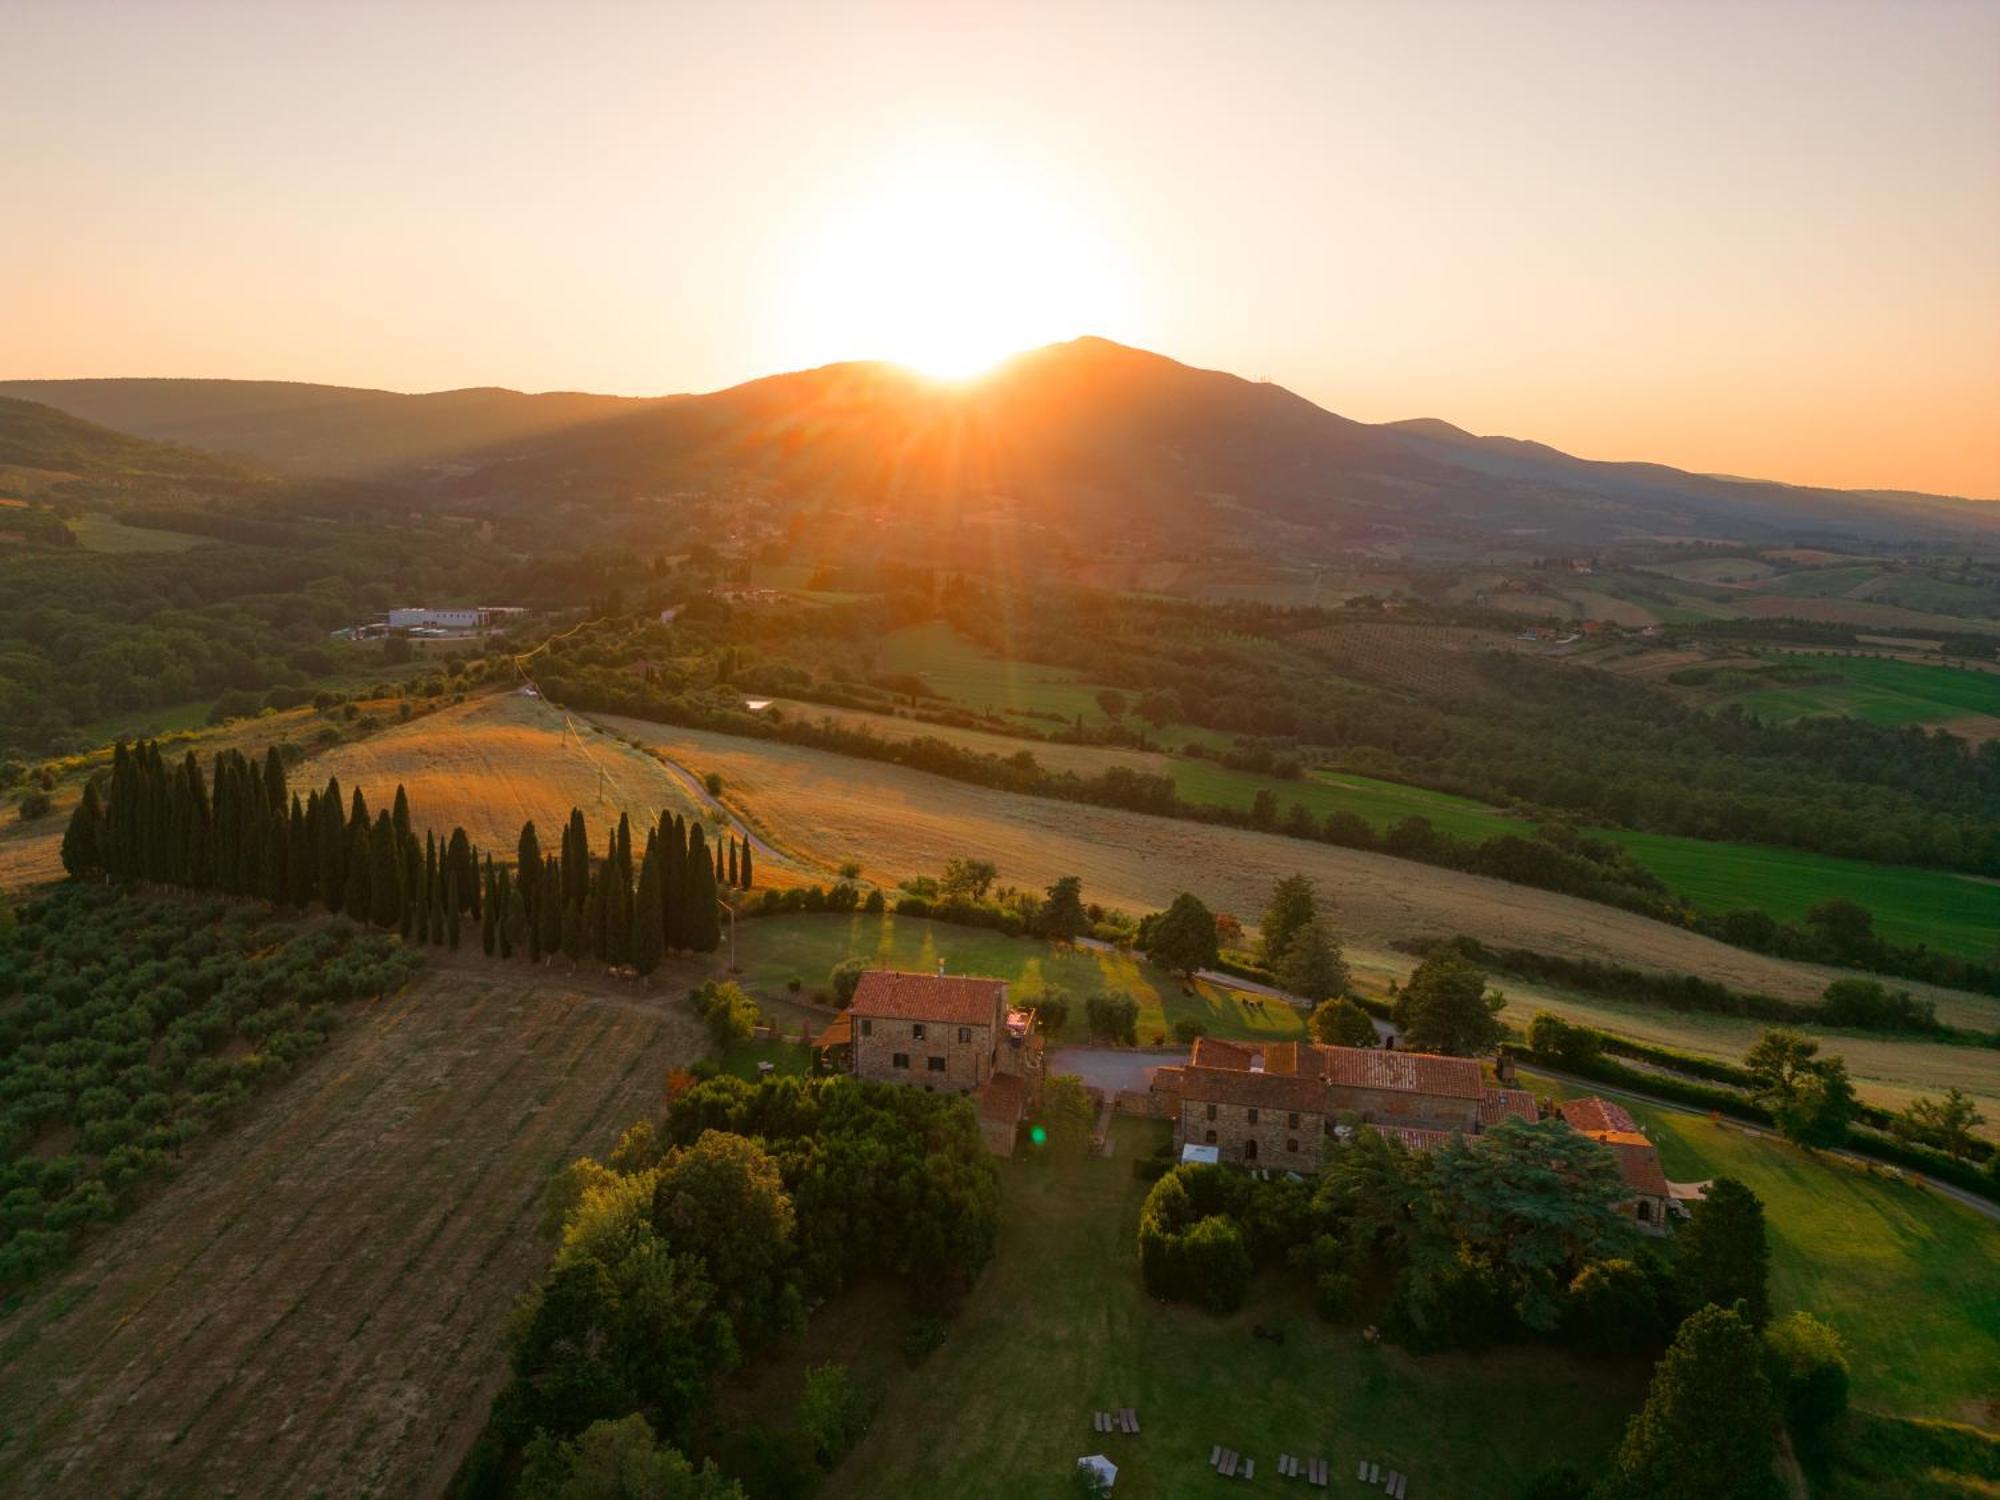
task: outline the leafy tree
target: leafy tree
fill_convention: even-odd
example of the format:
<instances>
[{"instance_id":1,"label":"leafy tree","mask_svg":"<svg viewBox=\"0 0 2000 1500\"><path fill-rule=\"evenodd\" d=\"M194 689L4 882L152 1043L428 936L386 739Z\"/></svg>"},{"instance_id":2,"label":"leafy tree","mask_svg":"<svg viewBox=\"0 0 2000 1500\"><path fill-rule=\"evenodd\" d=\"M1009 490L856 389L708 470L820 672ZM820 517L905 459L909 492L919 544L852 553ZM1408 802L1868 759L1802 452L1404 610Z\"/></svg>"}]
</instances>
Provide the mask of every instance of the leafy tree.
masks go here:
<instances>
[{"instance_id":1,"label":"leafy tree","mask_svg":"<svg viewBox=\"0 0 2000 1500\"><path fill-rule=\"evenodd\" d=\"M1403 1043L1411 1050L1461 1056L1476 1056L1491 1051L1505 1033L1497 1014L1506 1005L1503 996L1486 991L1486 975L1453 950L1439 949L1418 966L1398 996L1393 1015L1403 1034Z\"/></svg>"},{"instance_id":2,"label":"leafy tree","mask_svg":"<svg viewBox=\"0 0 2000 1500\"><path fill-rule=\"evenodd\" d=\"M1059 1038L1067 1026L1071 1011L1071 1003L1066 991L1051 989L1042 994L1033 1004L1036 1015L1038 1028L1044 1037L1051 1040Z\"/></svg>"},{"instance_id":3,"label":"leafy tree","mask_svg":"<svg viewBox=\"0 0 2000 1500\"><path fill-rule=\"evenodd\" d=\"M976 902L983 901L997 876L996 866L988 861L965 858L954 858L947 861L939 883L940 892L947 899L953 898Z\"/></svg>"},{"instance_id":4,"label":"leafy tree","mask_svg":"<svg viewBox=\"0 0 2000 1500\"><path fill-rule=\"evenodd\" d=\"M1683 1306L1697 1310L1705 1305L1742 1306L1744 1316L1753 1326L1762 1327L1769 1315L1768 1288L1769 1253L1762 1204L1751 1189L1733 1178L1717 1177L1693 1207L1689 1222L1677 1235L1675 1269Z\"/></svg>"},{"instance_id":5,"label":"leafy tree","mask_svg":"<svg viewBox=\"0 0 2000 1500\"><path fill-rule=\"evenodd\" d=\"M808 1368L796 1422L801 1436L822 1468L831 1471L865 1435L872 1415L872 1403L855 1382L846 1366L834 1362Z\"/></svg>"},{"instance_id":6,"label":"leafy tree","mask_svg":"<svg viewBox=\"0 0 2000 1500\"><path fill-rule=\"evenodd\" d=\"M525 1451L518 1492L522 1500L747 1500L741 1487L707 1462L697 1471L686 1457L672 1447L661 1445L643 1415L636 1412L622 1419L594 1421L575 1441L564 1442L544 1431Z\"/></svg>"},{"instance_id":7,"label":"leafy tree","mask_svg":"<svg viewBox=\"0 0 2000 1500\"><path fill-rule=\"evenodd\" d=\"M1562 1331L1569 1346L1588 1354L1618 1356L1656 1349L1662 1330L1662 1315L1654 1282L1642 1267L1630 1259L1615 1258L1586 1263L1570 1282L1561 1312Z\"/></svg>"},{"instance_id":8,"label":"leafy tree","mask_svg":"<svg viewBox=\"0 0 2000 1500\"><path fill-rule=\"evenodd\" d=\"M1129 706L1126 696L1116 689L1107 688L1099 691L1095 696L1095 701L1106 717L1116 721L1123 717Z\"/></svg>"},{"instance_id":9,"label":"leafy tree","mask_svg":"<svg viewBox=\"0 0 2000 1500\"><path fill-rule=\"evenodd\" d=\"M1794 1030L1773 1028L1767 1030L1745 1055L1744 1066L1756 1082L1760 1096L1767 1099L1787 1097L1812 1069L1819 1049L1818 1042Z\"/></svg>"},{"instance_id":10,"label":"leafy tree","mask_svg":"<svg viewBox=\"0 0 2000 1500\"><path fill-rule=\"evenodd\" d=\"M1311 1013L1310 1026L1313 1039L1323 1044L1350 1047L1371 1047L1377 1044L1378 1038L1371 1017L1351 999L1335 998L1324 1001Z\"/></svg>"},{"instance_id":11,"label":"leafy tree","mask_svg":"<svg viewBox=\"0 0 2000 1500\"><path fill-rule=\"evenodd\" d=\"M104 818L94 779L86 781L82 797L72 815L61 844L61 858L65 871L73 878L81 879L101 872L104 862L100 847Z\"/></svg>"},{"instance_id":12,"label":"leafy tree","mask_svg":"<svg viewBox=\"0 0 2000 1500\"><path fill-rule=\"evenodd\" d=\"M1194 894L1183 892L1176 896L1167 910L1150 916L1143 925L1140 936L1142 949L1154 962L1189 979L1199 970L1214 965L1219 959L1215 917Z\"/></svg>"},{"instance_id":13,"label":"leafy tree","mask_svg":"<svg viewBox=\"0 0 2000 1500\"><path fill-rule=\"evenodd\" d=\"M1436 1154L1430 1183L1443 1222L1459 1242L1476 1246L1525 1326L1540 1333L1556 1328L1562 1309L1562 1294L1577 1267L1593 1260L1614 1258L1631 1247L1636 1231L1614 1206L1629 1195L1610 1150L1558 1120L1531 1123L1508 1117L1473 1143L1458 1137Z\"/></svg>"},{"instance_id":14,"label":"leafy tree","mask_svg":"<svg viewBox=\"0 0 2000 1500\"><path fill-rule=\"evenodd\" d=\"M1527 1033L1528 1048L1536 1055L1571 1067L1586 1067L1600 1055L1602 1036L1590 1027L1573 1024L1550 1012L1537 1011L1531 1020Z\"/></svg>"},{"instance_id":15,"label":"leafy tree","mask_svg":"<svg viewBox=\"0 0 2000 1500\"><path fill-rule=\"evenodd\" d=\"M653 1231L680 1253L696 1254L706 1266L743 1345L753 1347L803 1326L803 1305L791 1270L796 1214L775 1160L761 1145L742 1136L711 1130L664 1160L652 1200Z\"/></svg>"},{"instance_id":16,"label":"leafy tree","mask_svg":"<svg viewBox=\"0 0 2000 1500\"><path fill-rule=\"evenodd\" d=\"M754 1001L737 983L726 981L706 981L689 995L696 1012L707 1022L713 1046L719 1051L726 1050L730 1045L748 1041L754 1033L758 1012Z\"/></svg>"},{"instance_id":17,"label":"leafy tree","mask_svg":"<svg viewBox=\"0 0 2000 1500\"><path fill-rule=\"evenodd\" d=\"M840 961L834 965L829 975L829 985L837 1008L844 1010L851 1005L861 977L869 970L869 965L865 959L851 957Z\"/></svg>"},{"instance_id":18,"label":"leafy tree","mask_svg":"<svg viewBox=\"0 0 2000 1500\"><path fill-rule=\"evenodd\" d=\"M1090 997L1085 1004L1086 1023L1092 1037L1101 1037L1130 1046L1137 1044L1137 1024L1138 1008L1136 1000L1127 995L1105 992Z\"/></svg>"},{"instance_id":19,"label":"leafy tree","mask_svg":"<svg viewBox=\"0 0 2000 1500\"><path fill-rule=\"evenodd\" d=\"M1827 951L1839 958L1865 957L1876 945L1872 914L1865 906L1846 898L1830 898L1817 903L1806 912L1805 922L1807 929Z\"/></svg>"},{"instance_id":20,"label":"leafy tree","mask_svg":"<svg viewBox=\"0 0 2000 1500\"><path fill-rule=\"evenodd\" d=\"M1694 1500L1772 1500L1783 1493L1775 1474L1774 1405L1755 1326L1737 1309L1709 1306L1694 1313L1682 1326L1656 1370L1644 1408L1632 1418L1600 1492L1609 1500L1648 1500L1669 1494Z\"/></svg>"},{"instance_id":21,"label":"leafy tree","mask_svg":"<svg viewBox=\"0 0 2000 1500\"><path fill-rule=\"evenodd\" d=\"M1846 1413L1849 1387L1849 1361L1845 1343L1832 1327L1799 1310L1769 1326L1764 1337L1772 1357L1773 1377L1788 1421L1799 1437L1811 1441L1821 1436Z\"/></svg>"},{"instance_id":22,"label":"leafy tree","mask_svg":"<svg viewBox=\"0 0 2000 1500\"><path fill-rule=\"evenodd\" d=\"M1952 1086L1940 1100L1923 1095L1912 1101L1895 1119L1893 1127L1898 1135L1936 1145L1955 1158L1962 1159L1971 1153L1973 1142L1973 1129L1985 1119L1970 1096Z\"/></svg>"},{"instance_id":23,"label":"leafy tree","mask_svg":"<svg viewBox=\"0 0 2000 1500\"><path fill-rule=\"evenodd\" d=\"M1081 898L1082 881L1078 875L1061 876L1047 888L1046 897L1037 911L1035 926L1040 935L1061 941L1073 941L1089 929L1089 920Z\"/></svg>"},{"instance_id":24,"label":"leafy tree","mask_svg":"<svg viewBox=\"0 0 2000 1500\"><path fill-rule=\"evenodd\" d=\"M1260 954L1266 965L1276 965L1287 952L1294 934L1317 918L1315 881L1302 873L1280 879L1275 885L1260 922Z\"/></svg>"},{"instance_id":25,"label":"leafy tree","mask_svg":"<svg viewBox=\"0 0 2000 1500\"><path fill-rule=\"evenodd\" d=\"M1316 918L1295 929L1277 963L1276 977L1281 987L1311 1002L1322 1002L1344 993L1351 979L1339 939L1327 921Z\"/></svg>"},{"instance_id":26,"label":"leafy tree","mask_svg":"<svg viewBox=\"0 0 2000 1500\"><path fill-rule=\"evenodd\" d=\"M1046 1143L1052 1155L1081 1156L1087 1153L1092 1142L1096 1108L1082 1079L1074 1074L1056 1074L1045 1081L1034 1120L1046 1133Z\"/></svg>"},{"instance_id":27,"label":"leafy tree","mask_svg":"<svg viewBox=\"0 0 2000 1500\"><path fill-rule=\"evenodd\" d=\"M1790 1093L1771 1102L1773 1118L1784 1137L1804 1146L1834 1147L1845 1141L1856 1104L1855 1094L1842 1057L1824 1058L1798 1080Z\"/></svg>"},{"instance_id":28,"label":"leafy tree","mask_svg":"<svg viewBox=\"0 0 2000 1500\"><path fill-rule=\"evenodd\" d=\"M1240 1308L1247 1294L1253 1264L1242 1229L1230 1218L1217 1214L1200 1219L1181 1237L1178 1252L1184 1284L1190 1289L1192 1299L1214 1313L1225 1314Z\"/></svg>"}]
</instances>

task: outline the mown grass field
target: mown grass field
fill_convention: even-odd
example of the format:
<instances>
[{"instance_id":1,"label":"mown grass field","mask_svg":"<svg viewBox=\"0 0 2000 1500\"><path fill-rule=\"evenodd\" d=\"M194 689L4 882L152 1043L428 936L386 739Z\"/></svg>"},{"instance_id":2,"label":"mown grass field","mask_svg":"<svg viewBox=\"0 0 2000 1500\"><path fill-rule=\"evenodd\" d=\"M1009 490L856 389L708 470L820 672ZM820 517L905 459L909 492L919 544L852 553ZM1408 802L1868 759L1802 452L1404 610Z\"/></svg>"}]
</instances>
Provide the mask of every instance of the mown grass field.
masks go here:
<instances>
[{"instance_id":1,"label":"mown grass field","mask_svg":"<svg viewBox=\"0 0 2000 1500\"><path fill-rule=\"evenodd\" d=\"M1716 701L1737 704L1748 714L1771 723L1819 715L1840 715L1891 726L1948 721L1969 714L2000 715L2000 674L1874 657L1847 657L1791 653L1778 659L1840 678L1830 683L1776 683L1726 695Z\"/></svg>"},{"instance_id":2,"label":"mown grass field","mask_svg":"<svg viewBox=\"0 0 2000 1500\"><path fill-rule=\"evenodd\" d=\"M833 965L856 956L875 966L934 973L941 959L950 973L1005 978L1014 1004L1031 1004L1052 989L1067 993L1072 1005L1071 1040L1084 1037L1083 1001L1104 990L1127 994L1139 1001L1138 1037L1143 1045L1171 1035L1175 1021L1197 1018L1212 1035L1282 1039L1304 1035L1303 1017L1284 1003L1246 1004L1243 993L1199 982L1186 994L1178 981L1136 955L1080 949L905 916L856 914L850 915L805 914L749 920L739 926L740 983L761 1000L789 998L789 980L798 979L804 996L824 988Z\"/></svg>"},{"instance_id":3,"label":"mown grass field","mask_svg":"<svg viewBox=\"0 0 2000 1500\"><path fill-rule=\"evenodd\" d=\"M1355 1462L1365 1457L1409 1473L1411 1495L1510 1500L1542 1464L1564 1458L1592 1468L1613 1443L1646 1384L1644 1364L1588 1364L1539 1348L1425 1357L1362 1342L1356 1327L1325 1324L1314 1315L1300 1278L1276 1272L1260 1279L1246 1308L1228 1318L1152 1302L1137 1277L1135 1229L1146 1186L1131 1178L1128 1157L1149 1151L1155 1126L1121 1119L1115 1127L1116 1155L1057 1166L1019 1160L1002 1164L1005 1204L999 1254L952 1325L947 1341L912 1372L893 1354L903 1323L869 1302L864 1330L842 1322L840 1304L825 1310L795 1365L816 1361L821 1346L886 1383L885 1398L867 1436L823 1491L828 1498L932 1495L977 1500L1059 1495L1078 1456L1103 1452L1119 1465L1118 1495L1175 1497L1277 1492L1279 1452L1326 1457L1337 1489L1352 1488ZM1256 1480L1223 1480L1205 1462L1218 1441L1256 1458ZM1139 1436L1097 1434L1090 1413L1129 1404L1140 1414ZM1285 1329L1282 1347L1252 1337L1259 1322Z\"/></svg>"},{"instance_id":4,"label":"mown grass field","mask_svg":"<svg viewBox=\"0 0 2000 1500\"><path fill-rule=\"evenodd\" d=\"M77 1264L0 1324L0 1491L12 1495L439 1495L480 1428L503 1363L508 1308L547 1263L549 1244L536 1231L548 1175L580 1154L602 1155L629 1123L656 1110L667 1072L700 1054L699 1026L666 996L687 983L643 990L473 957L441 967L396 996L352 1011L324 1054L267 1098L126 1221L99 1234Z\"/></svg>"},{"instance_id":5,"label":"mown grass field","mask_svg":"<svg viewBox=\"0 0 2000 1500\"><path fill-rule=\"evenodd\" d=\"M1764 1203L1772 1257L1771 1291L1775 1311L1805 1310L1837 1327L1850 1345L1854 1404L1907 1415L1947 1419L2000 1429L2000 1226L1940 1194L1725 1123L1625 1100L1658 1146L1667 1176L1679 1182L1731 1175L1752 1188ZM1523 1087L1564 1097L1591 1091L1525 1073Z\"/></svg>"},{"instance_id":6,"label":"mown grass field","mask_svg":"<svg viewBox=\"0 0 2000 1500\"><path fill-rule=\"evenodd\" d=\"M2000 886L1941 870L1882 865L1773 846L1707 842L1675 836L1600 829L1591 832L1619 843L1687 900L1711 912L1757 907L1780 919L1799 919L1815 902L1845 896L1870 908L1879 934L1902 943L1924 943L1941 950L1977 957L2000 949Z\"/></svg>"}]
</instances>

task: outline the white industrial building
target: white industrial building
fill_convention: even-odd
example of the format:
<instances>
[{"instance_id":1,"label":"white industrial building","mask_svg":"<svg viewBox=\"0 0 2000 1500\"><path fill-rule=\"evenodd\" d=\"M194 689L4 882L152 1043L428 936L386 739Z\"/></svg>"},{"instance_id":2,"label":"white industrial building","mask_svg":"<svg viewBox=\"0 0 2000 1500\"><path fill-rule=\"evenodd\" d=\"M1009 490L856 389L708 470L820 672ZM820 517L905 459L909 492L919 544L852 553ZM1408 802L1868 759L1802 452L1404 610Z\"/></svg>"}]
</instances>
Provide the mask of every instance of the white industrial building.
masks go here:
<instances>
[{"instance_id":1,"label":"white industrial building","mask_svg":"<svg viewBox=\"0 0 2000 1500\"><path fill-rule=\"evenodd\" d=\"M391 609L388 613L388 627L393 630L433 629L460 632L470 632L491 628L506 618L524 612L520 607L481 606L462 608L409 607Z\"/></svg>"}]
</instances>

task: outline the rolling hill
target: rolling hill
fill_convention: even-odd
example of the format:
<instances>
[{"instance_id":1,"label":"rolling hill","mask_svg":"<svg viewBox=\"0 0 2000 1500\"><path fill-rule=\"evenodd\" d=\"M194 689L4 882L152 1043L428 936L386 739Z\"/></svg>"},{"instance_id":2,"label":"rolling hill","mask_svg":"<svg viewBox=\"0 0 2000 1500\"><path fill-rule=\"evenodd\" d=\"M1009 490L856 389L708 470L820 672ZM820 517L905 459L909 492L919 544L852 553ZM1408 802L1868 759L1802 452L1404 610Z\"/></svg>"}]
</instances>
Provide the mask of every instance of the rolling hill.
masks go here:
<instances>
[{"instance_id":1,"label":"rolling hill","mask_svg":"<svg viewBox=\"0 0 2000 1500\"><path fill-rule=\"evenodd\" d=\"M1428 536L1555 548L1686 533L1758 541L2000 537L2000 507L1940 498L1831 491L1696 475L1658 465L1590 462L1535 443L1475 437L1440 421L1358 424L1285 390L1090 337L1027 352L968 385L938 384L891 365L852 362L773 376L705 395L651 399L473 390L420 395L253 382L181 381L12 382L1 387L140 434L251 456L277 471L367 474L425 484L462 506L532 504L553 492L605 505L686 492L761 492L794 503L975 526L1000 516L1074 531L1142 524L1154 539L1356 543Z\"/></svg>"}]
</instances>

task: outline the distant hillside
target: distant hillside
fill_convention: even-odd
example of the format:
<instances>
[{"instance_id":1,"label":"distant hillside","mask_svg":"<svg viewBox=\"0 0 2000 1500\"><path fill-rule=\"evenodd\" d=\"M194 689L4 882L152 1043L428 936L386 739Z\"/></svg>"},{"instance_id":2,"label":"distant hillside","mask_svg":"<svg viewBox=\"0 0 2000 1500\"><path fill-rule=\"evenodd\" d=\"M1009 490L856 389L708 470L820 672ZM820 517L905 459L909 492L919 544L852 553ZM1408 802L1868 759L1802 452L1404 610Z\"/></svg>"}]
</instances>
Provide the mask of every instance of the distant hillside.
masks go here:
<instances>
[{"instance_id":1,"label":"distant hillside","mask_svg":"<svg viewBox=\"0 0 2000 1500\"><path fill-rule=\"evenodd\" d=\"M188 379L95 379L0 382L0 395L38 401L127 433L237 457L264 469L285 474L372 477L444 463L469 450L483 451L656 404L653 400L571 393L527 394L493 387L413 395L368 389L284 382Z\"/></svg>"},{"instance_id":2,"label":"distant hillside","mask_svg":"<svg viewBox=\"0 0 2000 1500\"><path fill-rule=\"evenodd\" d=\"M1441 421L1357 424L1287 391L1092 337L1027 352L966 386L937 384L894 366L856 362L773 376L711 394L646 400L477 389L417 396L326 387L219 381L16 382L5 386L136 432L248 455L276 470L390 477L439 489L460 507L544 507L552 497L603 508L683 493L772 495L781 501L975 527L999 517L1091 535L1286 547L1386 543L1438 538L1554 550L1650 537L1695 535L1753 542L1890 542L1970 536L2000 540L2000 508L1932 497L1850 493L1695 475L1656 464L1590 462L1532 442L1476 437Z\"/></svg>"},{"instance_id":3,"label":"distant hillside","mask_svg":"<svg viewBox=\"0 0 2000 1500\"><path fill-rule=\"evenodd\" d=\"M255 476L232 462L195 449L143 439L84 420L48 405L0 397L0 493L59 499L185 499L238 493L258 483Z\"/></svg>"}]
</instances>

